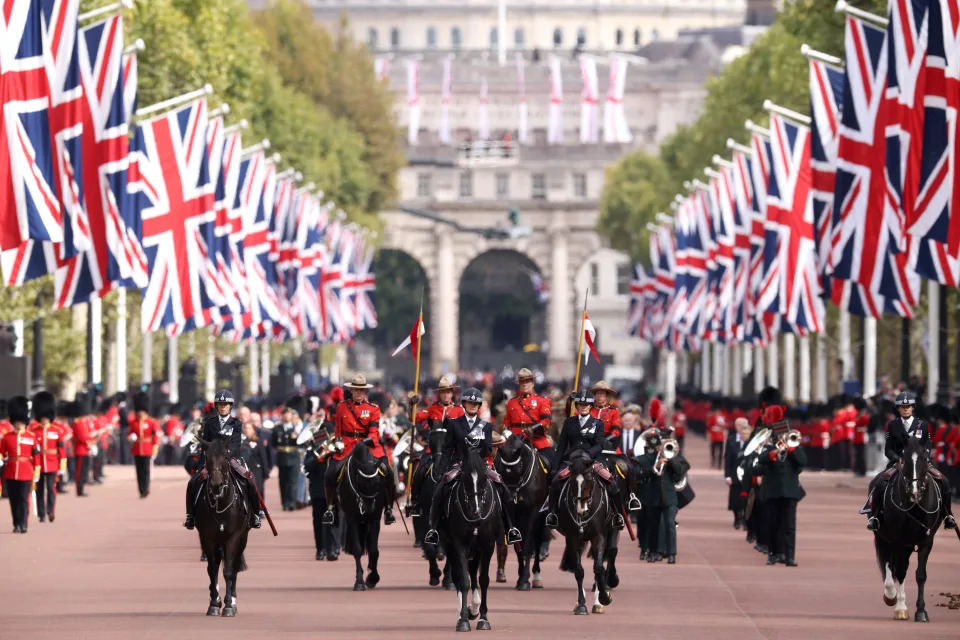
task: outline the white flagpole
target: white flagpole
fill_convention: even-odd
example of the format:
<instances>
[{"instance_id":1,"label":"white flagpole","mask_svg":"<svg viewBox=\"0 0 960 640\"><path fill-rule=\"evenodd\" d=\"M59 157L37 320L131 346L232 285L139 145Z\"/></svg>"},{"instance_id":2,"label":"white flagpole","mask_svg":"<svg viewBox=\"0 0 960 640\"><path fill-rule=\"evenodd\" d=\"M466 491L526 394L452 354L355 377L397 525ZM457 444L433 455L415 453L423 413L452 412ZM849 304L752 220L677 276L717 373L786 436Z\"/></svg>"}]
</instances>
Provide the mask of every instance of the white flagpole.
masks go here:
<instances>
[{"instance_id":1,"label":"white flagpole","mask_svg":"<svg viewBox=\"0 0 960 640\"><path fill-rule=\"evenodd\" d=\"M863 346L864 350L864 370L862 394L865 397L870 397L876 394L877 357L877 322L876 318L868 317L864 321L863 328L864 326Z\"/></svg>"},{"instance_id":2,"label":"white flagpole","mask_svg":"<svg viewBox=\"0 0 960 640\"><path fill-rule=\"evenodd\" d=\"M735 343L729 346L729 353L732 360L733 368L731 379L731 393L734 397L738 397L742 395L743 358L741 356L741 344Z\"/></svg>"},{"instance_id":3,"label":"white flagpole","mask_svg":"<svg viewBox=\"0 0 960 640\"><path fill-rule=\"evenodd\" d=\"M206 84L203 88L183 94L137 110L135 114L137 119L142 119L156 113L162 112L169 109L175 108L181 105L213 94L213 90L212 85Z\"/></svg>"},{"instance_id":4,"label":"white flagpole","mask_svg":"<svg viewBox=\"0 0 960 640\"><path fill-rule=\"evenodd\" d=\"M168 379L169 391L168 398L171 403L175 403L179 401L179 393L178 336L168 336L167 351Z\"/></svg>"},{"instance_id":5,"label":"white flagpole","mask_svg":"<svg viewBox=\"0 0 960 640\"><path fill-rule=\"evenodd\" d=\"M795 351L796 343L796 336L792 333L784 333L783 338L784 365L783 398L788 402L793 402L797 400L795 371L796 357Z\"/></svg>"},{"instance_id":6,"label":"white flagpole","mask_svg":"<svg viewBox=\"0 0 960 640\"><path fill-rule=\"evenodd\" d=\"M564 136L562 71L560 58L554 55L550 60L550 98L548 132L548 144L562 145Z\"/></svg>"},{"instance_id":7,"label":"white flagpole","mask_svg":"<svg viewBox=\"0 0 960 640\"><path fill-rule=\"evenodd\" d=\"M440 121L439 139L442 144L450 144L451 140L449 121L449 113L452 90L452 66L453 56L448 56L443 62L443 71Z\"/></svg>"},{"instance_id":8,"label":"white flagpole","mask_svg":"<svg viewBox=\"0 0 960 640\"><path fill-rule=\"evenodd\" d=\"M712 392L711 382L711 349L709 343L704 343L701 350L701 392L708 394Z\"/></svg>"},{"instance_id":9,"label":"white flagpole","mask_svg":"<svg viewBox=\"0 0 960 640\"><path fill-rule=\"evenodd\" d=\"M803 404L808 404L811 399L811 370L809 340L809 336L800 336L798 342L799 356L798 401Z\"/></svg>"},{"instance_id":10,"label":"white flagpole","mask_svg":"<svg viewBox=\"0 0 960 640\"><path fill-rule=\"evenodd\" d=\"M497 28L498 60L499 66L503 67L506 62L506 41L507 37L506 30L506 0L498 0L498 21Z\"/></svg>"},{"instance_id":11,"label":"white flagpole","mask_svg":"<svg viewBox=\"0 0 960 640\"><path fill-rule=\"evenodd\" d=\"M824 330L817 334L816 352L817 381L815 398L818 403L825 403L829 397L828 388L828 359L827 336Z\"/></svg>"},{"instance_id":12,"label":"white flagpole","mask_svg":"<svg viewBox=\"0 0 960 640\"><path fill-rule=\"evenodd\" d=\"M753 352L754 376L754 392L758 393L763 390L766 381L765 378L765 366L766 362L765 355L763 348L758 345L753 345Z\"/></svg>"},{"instance_id":13,"label":"white flagpole","mask_svg":"<svg viewBox=\"0 0 960 640\"><path fill-rule=\"evenodd\" d=\"M102 384L102 357L103 353L102 346L102 299L98 297L91 300L89 303L90 314L89 314L91 342L91 384Z\"/></svg>"},{"instance_id":14,"label":"white flagpole","mask_svg":"<svg viewBox=\"0 0 960 640\"><path fill-rule=\"evenodd\" d=\"M152 332L146 332L143 334L142 351L141 384L148 385L152 382Z\"/></svg>"},{"instance_id":15,"label":"white flagpole","mask_svg":"<svg viewBox=\"0 0 960 640\"><path fill-rule=\"evenodd\" d=\"M420 121L419 73L419 61L411 59L407 61L407 92L408 114L408 144L413 147L417 144Z\"/></svg>"},{"instance_id":16,"label":"white flagpole","mask_svg":"<svg viewBox=\"0 0 960 640\"><path fill-rule=\"evenodd\" d=\"M929 405L936 402L940 374L939 367L939 359L940 343L939 339L940 321L939 315L940 283L930 280L927 284L928 297L927 356L927 396L926 400Z\"/></svg>"},{"instance_id":17,"label":"white flagpole","mask_svg":"<svg viewBox=\"0 0 960 640\"><path fill-rule=\"evenodd\" d=\"M767 347L767 380L769 386L779 387L779 343L778 345L779 336L774 336L770 341Z\"/></svg>"},{"instance_id":18,"label":"white flagpole","mask_svg":"<svg viewBox=\"0 0 960 640\"><path fill-rule=\"evenodd\" d=\"M205 384L205 398L212 398L216 392L216 365L215 338L211 331L207 341L207 350Z\"/></svg>"},{"instance_id":19,"label":"white flagpole","mask_svg":"<svg viewBox=\"0 0 960 640\"><path fill-rule=\"evenodd\" d=\"M849 311L841 309L839 313L838 338L839 344L839 355L841 367L840 377L841 389L844 382L852 378L852 356L851 333L851 317Z\"/></svg>"},{"instance_id":20,"label":"white flagpole","mask_svg":"<svg viewBox=\"0 0 960 640\"><path fill-rule=\"evenodd\" d=\"M260 373L261 377L260 386L261 395L267 395L270 391L270 375L271 371L270 356L270 348L268 340L263 340L260 345L261 351L261 358Z\"/></svg>"},{"instance_id":21,"label":"white flagpole","mask_svg":"<svg viewBox=\"0 0 960 640\"><path fill-rule=\"evenodd\" d=\"M117 391L125 391L128 386L127 359L128 358L127 335L127 290L121 286L118 290L116 328L115 332L117 345L115 374L116 378L115 382Z\"/></svg>"}]
</instances>

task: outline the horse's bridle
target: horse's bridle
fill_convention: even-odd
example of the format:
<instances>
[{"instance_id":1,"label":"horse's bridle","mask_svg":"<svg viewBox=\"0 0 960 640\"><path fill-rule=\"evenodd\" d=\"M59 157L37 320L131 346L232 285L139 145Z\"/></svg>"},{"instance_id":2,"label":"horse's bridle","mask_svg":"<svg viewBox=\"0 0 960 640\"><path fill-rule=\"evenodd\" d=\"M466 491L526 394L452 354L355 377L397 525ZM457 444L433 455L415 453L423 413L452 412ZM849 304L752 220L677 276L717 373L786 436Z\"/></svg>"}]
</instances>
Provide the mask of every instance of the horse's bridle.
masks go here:
<instances>
[{"instance_id":1,"label":"horse's bridle","mask_svg":"<svg viewBox=\"0 0 960 640\"><path fill-rule=\"evenodd\" d=\"M460 499L455 500L462 517L467 522L471 524L487 520L491 514L495 498L491 497L486 513L478 514L478 518L471 518L464 512L463 503ZM457 485L451 493L451 499L458 489L459 489L463 498L467 498L463 478L465 472L461 469L460 477L457 482ZM484 475L484 487L492 490L495 497L496 492L493 488L490 479ZM483 494L486 495L486 490Z\"/></svg>"},{"instance_id":2,"label":"horse's bridle","mask_svg":"<svg viewBox=\"0 0 960 640\"><path fill-rule=\"evenodd\" d=\"M570 493L569 488L570 480L574 477L572 473L568 477L561 490L559 500L565 504L571 519L578 528L579 533L583 534L585 526L600 512L600 506L607 504L608 499L606 490L602 490L602 499L600 503L592 513L586 519L581 520L573 511L569 497ZM566 491L568 495L568 499L564 501L563 494ZM599 485L595 482L594 487Z\"/></svg>"},{"instance_id":3,"label":"horse's bridle","mask_svg":"<svg viewBox=\"0 0 960 640\"><path fill-rule=\"evenodd\" d=\"M350 488L357 497L358 508L361 515L366 515L365 505L364 500L370 500L375 501L379 494L368 495L361 493L359 489L354 485L351 471L352 467L353 458L352 454L347 461L346 475ZM366 474L358 468L356 470L359 475L367 479L376 478L379 473L380 467L379 462L372 474Z\"/></svg>"},{"instance_id":4,"label":"horse's bridle","mask_svg":"<svg viewBox=\"0 0 960 640\"><path fill-rule=\"evenodd\" d=\"M532 448L522 443L521 446L527 449L529 453L529 458L530 462L529 467L519 483L516 487L510 487L509 483L507 486L510 490L513 497L513 502L517 504L519 492L531 481L534 469L536 465L536 455L538 455ZM509 462L501 456L497 457L503 465L507 467L511 467L521 463L524 457L522 453L515 461Z\"/></svg>"},{"instance_id":5,"label":"horse's bridle","mask_svg":"<svg viewBox=\"0 0 960 640\"><path fill-rule=\"evenodd\" d=\"M234 479L230 469L229 460L226 465L226 471L225 473L227 481L222 484L220 489L215 496L212 491L211 475L208 471L208 476L206 480L206 487L205 492L208 506L213 510L215 516L226 512L236 501L239 491L233 491L231 499L229 503L221 509L219 508L220 502L228 488L232 486Z\"/></svg>"}]
</instances>

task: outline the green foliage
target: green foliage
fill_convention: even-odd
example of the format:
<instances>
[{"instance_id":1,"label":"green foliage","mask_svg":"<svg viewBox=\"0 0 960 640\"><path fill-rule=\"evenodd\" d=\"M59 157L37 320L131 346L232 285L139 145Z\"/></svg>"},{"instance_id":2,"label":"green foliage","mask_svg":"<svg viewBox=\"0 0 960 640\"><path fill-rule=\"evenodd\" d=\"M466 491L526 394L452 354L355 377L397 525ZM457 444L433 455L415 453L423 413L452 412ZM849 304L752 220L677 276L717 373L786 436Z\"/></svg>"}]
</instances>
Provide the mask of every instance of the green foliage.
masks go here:
<instances>
[{"instance_id":1,"label":"green foliage","mask_svg":"<svg viewBox=\"0 0 960 640\"><path fill-rule=\"evenodd\" d=\"M646 224L654 222L657 213L664 210L663 203L668 202L672 194L668 184L668 175L663 162L659 158L638 152L627 156L608 169L601 199L598 227L609 240L612 247L630 254L635 259L647 258L648 248Z\"/></svg>"},{"instance_id":2,"label":"green foliage","mask_svg":"<svg viewBox=\"0 0 960 640\"><path fill-rule=\"evenodd\" d=\"M409 332L418 316L420 308L420 293L422 286L424 291L423 308L425 319L430 317L430 293L423 268L410 256L403 252L392 250L383 250L376 255L373 267L377 277L377 286L375 300L379 323L378 328L365 330L362 335L370 339L376 347L396 347ZM426 340L424 344L425 349L430 341Z\"/></svg>"}]
</instances>

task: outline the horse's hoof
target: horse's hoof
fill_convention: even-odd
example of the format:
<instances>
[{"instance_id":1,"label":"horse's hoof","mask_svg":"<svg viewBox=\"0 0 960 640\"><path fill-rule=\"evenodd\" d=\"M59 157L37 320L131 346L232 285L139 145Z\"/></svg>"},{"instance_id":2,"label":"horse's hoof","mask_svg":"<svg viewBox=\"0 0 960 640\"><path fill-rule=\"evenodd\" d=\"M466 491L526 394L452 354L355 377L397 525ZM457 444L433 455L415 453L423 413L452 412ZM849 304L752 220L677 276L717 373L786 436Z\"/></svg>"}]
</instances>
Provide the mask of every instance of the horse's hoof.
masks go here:
<instances>
[{"instance_id":1,"label":"horse's hoof","mask_svg":"<svg viewBox=\"0 0 960 640\"><path fill-rule=\"evenodd\" d=\"M220 612L219 607L214 606L210 606L207 611L206 615L209 616L219 616Z\"/></svg>"},{"instance_id":2,"label":"horse's hoof","mask_svg":"<svg viewBox=\"0 0 960 640\"><path fill-rule=\"evenodd\" d=\"M431 575L429 579L429 586L433 587L441 585L440 584L440 580L439 576L433 576Z\"/></svg>"},{"instance_id":3,"label":"horse's hoof","mask_svg":"<svg viewBox=\"0 0 960 640\"><path fill-rule=\"evenodd\" d=\"M519 581L516 586L516 590L521 591L531 591L531 586L529 582L525 580Z\"/></svg>"},{"instance_id":4,"label":"horse's hoof","mask_svg":"<svg viewBox=\"0 0 960 640\"><path fill-rule=\"evenodd\" d=\"M444 582L443 584L443 588L448 591L452 591L456 588L453 582Z\"/></svg>"},{"instance_id":5,"label":"horse's hoof","mask_svg":"<svg viewBox=\"0 0 960 640\"><path fill-rule=\"evenodd\" d=\"M894 620L909 620L909 614L908 610L895 610L894 615Z\"/></svg>"},{"instance_id":6,"label":"horse's hoof","mask_svg":"<svg viewBox=\"0 0 960 640\"><path fill-rule=\"evenodd\" d=\"M437 553L436 558L438 562L443 562L445 559L445 554L441 552Z\"/></svg>"},{"instance_id":7,"label":"horse's hoof","mask_svg":"<svg viewBox=\"0 0 960 640\"><path fill-rule=\"evenodd\" d=\"M589 615L588 608L584 605L579 605L574 609L573 613L576 615Z\"/></svg>"},{"instance_id":8,"label":"horse's hoof","mask_svg":"<svg viewBox=\"0 0 960 640\"><path fill-rule=\"evenodd\" d=\"M915 622L929 622L929 617L926 611L916 611L914 618Z\"/></svg>"},{"instance_id":9,"label":"horse's hoof","mask_svg":"<svg viewBox=\"0 0 960 640\"><path fill-rule=\"evenodd\" d=\"M594 614L600 614L604 613L604 609L603 605L598 604L594 604L591 611Z\"/></svg>"},{"instance_id":10,"label":"horse's hoof","mask_svg":"<svg viewBox=\"0 0 960 640\"><path fill-rule=\"evenodd\" d=\"M222 617L235 617L237 613L236 607L224 607L221 614Z\"/></svg>"},{"instance_id":11,"label":"horse's hoof","mask_svg":"<svg viewBox=\"0 0 960 640\"><path fill-rule=\"evenodd\" d=\"M477 623L476 630L491 630L492 628L488 620L482 617Z\"/></svg>"},{"instance_id":12,"label":"horse's hoof","mask_svg":"<svg viewBox=\"0 0 960 640\"><path fill-rule=\"evenodd\" d=\"M365 591L366 587L364 583L359 581L353 586L353 591Z\"/></svg>"},{"instance_id":13,"label":"horse's hoof","mask_svg":"<svg viewBox=\"0 0 960 640\"><path fill-rule=\"evenodd\" d=\"M375 574L371 573L371 574L367 576L365 583L368 588L373 589L376 587L380 580L379 574Z\"/></svg>"},{"instance_id":14,"label":"horse's hoof","mask_svg":"<svg viewBox=\"0 0 960 640\"><path fill-rule=\"evenodd\" d=\"M505 574L505 571L502 569L498 569L496 575L496 582L499 583L506 583L507 581Z\"/></svg>"},{"instance_id":15,"label":"horse's hoof","mask_svg":"<svg viewBox=\"0 0 960 640\"><path fill-rule=\"evenodd\" d=\"M467 632L471 631L470 623L466 620L461 620L457 622L456 632Z\"/></svg>"},{"instance_id":16,"label":"horse's hoof","mask_svg":"<svg viewBox=\"0 0 960 640\"><path fill-rule=\"evenodd\" d=\"M543 589L544 587L542 580L538 579L534 579L532 583L532 587L535 589Z\"/></svg>"},{"instance_id":17,"label":"horse's hoof","mask_svg":"<svg viewBox=\"0 0 960 640\"><path fill-rule=\"evenodd\" d=\"M202 553L200 559L201 562L203 562L207 561L207 555Z\"/></svg>"},{"instance_id":18,"label":"horse's hoof","mask_svg":"<svg viewBox=\"0 0 960 640\"><path fill-rule=\"evenodd\" d=\"M613 572L614 573L609 574L607 578L607 585L610 589L614 589L618 587L620 583L619 577L617 573Z\"/></svg>"},{"instance_id":19,"label":"horse's hoof","mask_svg":"<svg viewBox=\"0 0 960 640\"><path fill-rule=\"evenodd\" d=\"M607 591L601 591L599 595L599 601L601 605L608 606L613 602L613 596L611 592Z\"/></svg>"},{"instance_id":20,"label":"horse's hoof","mask_svg":"<svg viewBox=\"0 0 960 640\"><path fill-rule=\"evenodd\" d=\"M884 604L891 607L895 605L897 601L897 597L887 597L884 593L883 598Z\"/></svg>"}]
</instances>

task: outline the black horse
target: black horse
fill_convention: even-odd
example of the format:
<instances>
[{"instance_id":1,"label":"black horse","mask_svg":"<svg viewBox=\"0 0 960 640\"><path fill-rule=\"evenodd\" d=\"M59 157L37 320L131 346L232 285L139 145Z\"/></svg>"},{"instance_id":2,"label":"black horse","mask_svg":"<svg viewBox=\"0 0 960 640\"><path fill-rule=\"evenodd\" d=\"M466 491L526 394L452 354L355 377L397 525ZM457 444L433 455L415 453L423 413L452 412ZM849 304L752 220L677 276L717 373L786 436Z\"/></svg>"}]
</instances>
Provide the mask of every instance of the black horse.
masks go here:
<instances>
[{"instance_id":1,"label":"black horse","mask_svg":"<svg viewBox=\"0 0 960 640\"><path fill-rule=\"evenodd\" d=\"M379 556L378 545L381 519L384 507L382 470L379 463L370 452L371 441L366 440L357 444L343 461L336 488L340 507L345 517L344 540L344 551L354 556L356 568L354 591L362 591L375 588L380 580L377 568ZM363 569L361 559L365 552L368 556L368 572L366 580L363 579Z\"/></svg>"},{"instance_id":2,"label":"black horse","mask_svg":"<svg viewBox=\"0 0 960 640\"><path fill-rule=\"evenodd\" d=\"M588 615L583 585L584 573L581 556L586 544L590 542L590 555L593 559L595 600L592 613L603 613L603 607L612 603L612 595L608 588L604 558L609 531L612 527L612 507L605 488L597 476L590 456L578 451L570 460L569 466L570 472L560 489L556 511L558 518L558 530L565 536L564 565L572 569L577 580L578 594L578 603L574 610L575 615Z\"/></svg>"},{"instance_id":3,"label":"black horse","mask_svg":"<svg viewBox=\"0 0 960 640\"><path fill-rule=\"evenodd\" d=\"M476 450L471 450L462 464L459 478L442 488L445 492L438 532L447 552L447 557L459 595L457 631L470 631L470 620L479 617L476 630L491 630L488 618L487 597L490 564L497 541L503 537L500 505L496 490L488 476L488 468L485 461ZM468 604L468 594L472 594L472 600Z\"/></svg>"},{"instance_id":4,"label":"black horse","mask_svg":"<svg viewBox=\"0 0 960 640\"><path fill-rule=\"evenodd\" d=\"M234 617L237 613L237 593L236 589L237 573L247 569L244 556L249 530L250 516L238 481L231 472L226 443L223 439L210 442L201 441L200 446L205 452L207 477L201 486L195 508L195 525L206 561L209 578L210 601L207 616ZM221 561L223 562L223 573L226 584L226 593L222 603L219 595L218 580Z\"/></svg>"},{"instance_id":5,"label":"black horse","mask_svg":"<svg viewBox=\"0 0 960 640\"><path fill-rule=\"evenodd\" d=\"M911 554L917 550L917 563L916 577L918 594L914 619L918 622L929 622L929 617L925 608L924 591L927 561L933 545L934 537L942 522L942 500L951 498L942 496L939 484L935 481L926 450L917 439L909 438L900 466L888 483L883 496L883 516L880 528L874 535L877 561L884 580L884 603L895 607L894 620L905 620L909 617L904 584Z\"/></svg>"},{"instance_id":6,"label":"black horse","mask_svg":"<svg viewBox=\"0 0 960 640\"><path fill-rule=\"evenodd\" d=\"M443 471L438 463L438 455L433 453L419 457L414 472L415 480L413 490L420 505L431 505L434 493L442 481ZM423 553L429 564L429 586L439 586L442 580L443 587L449 591L455 589L449 563L445 562L443 570L439 569L439 562L446 560L443 545L429 545L423 545ZM431 452L441 452L447 429L437 426L429 430L428 443ZM421 542L429 527L426 514L420 515L414 514L413 525L416 539Z\"/></svg>"},{"instance_id":7,"label":"black horse","mask_svg":"<svg viewBox=\"0 0 960 640\"><path fill-rule=\"evenodd\" d=\"M536 451L519 437L508 437L495 459L495 466L512 496L514 504L514 524L521 532L524 543L515 546L519 566L516 590L527 591L531 589L531 571L530 564L533 559L533 588L543 588L540 572L540 558L538 552L545 529L546 513L540 512L546 498L548 489L548 479L547 470L542 464Z\"/></svg>"}]
</instances>

